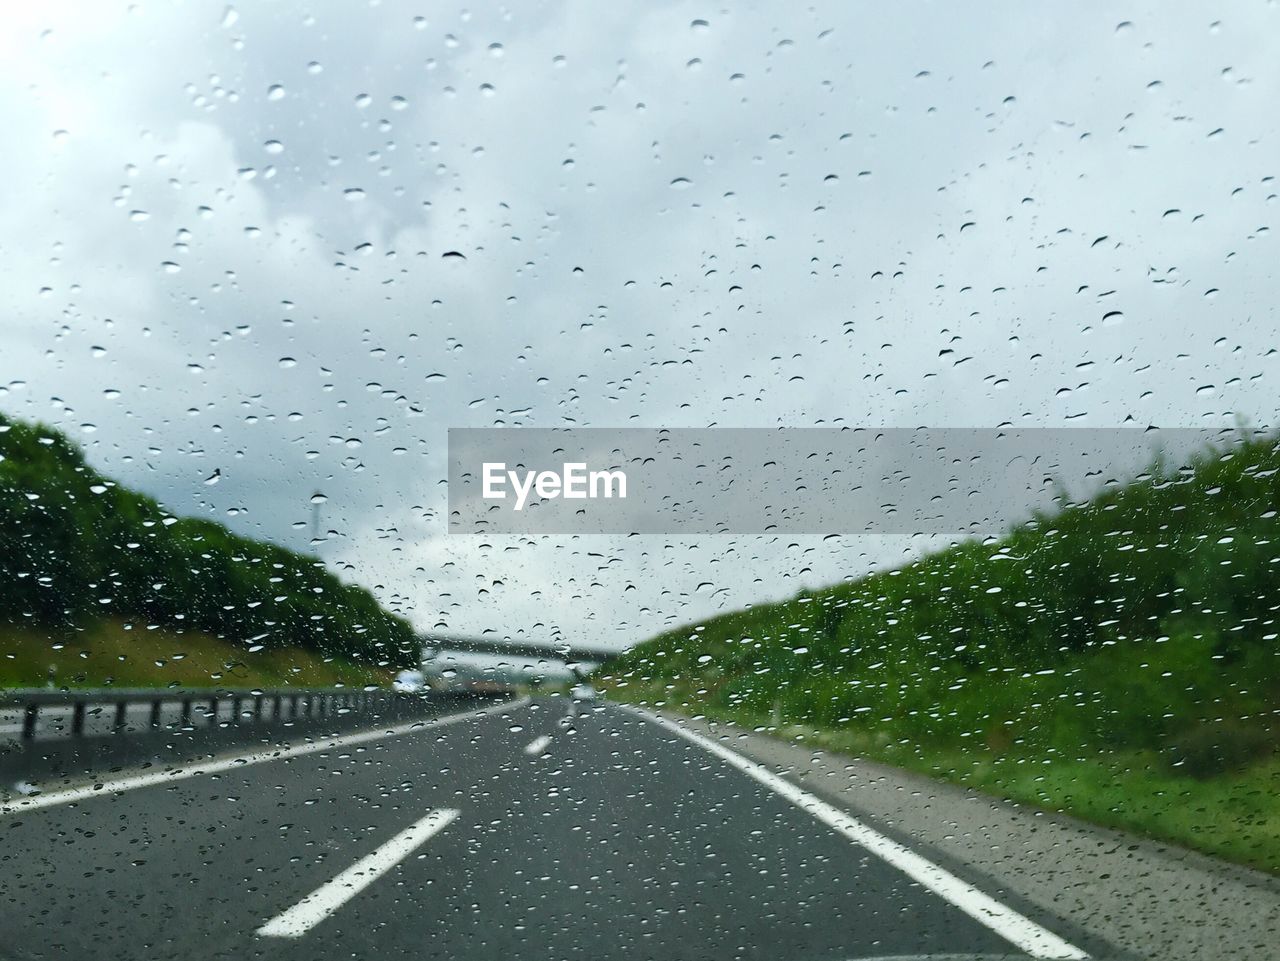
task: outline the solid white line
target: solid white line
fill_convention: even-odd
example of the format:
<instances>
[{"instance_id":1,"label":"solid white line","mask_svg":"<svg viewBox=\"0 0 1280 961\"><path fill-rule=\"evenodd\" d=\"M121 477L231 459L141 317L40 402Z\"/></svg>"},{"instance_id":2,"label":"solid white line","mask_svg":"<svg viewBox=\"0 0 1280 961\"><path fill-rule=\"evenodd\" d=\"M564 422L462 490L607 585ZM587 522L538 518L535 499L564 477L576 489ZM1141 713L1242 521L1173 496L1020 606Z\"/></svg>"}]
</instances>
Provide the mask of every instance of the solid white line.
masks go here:
<instances>
[{"instance_id":1,"label":"solid white line","mask_svg":"<svg viewBox=\"0 0 1280 961\"><path fill-rule=\"evenodd\" d=\"M226 757L206 762L198 762L179 768L104 781L89 785L41 794L0 805L0 814L18 813L77 801L92 797L108 795L225 771L257 764L343 748L426 729L444 726L494 713L513 710L528 702L528 697L509 702L503 702L483 709L463 712L427 721L418 721L387 728L354 733L320 741L288 746L273 751Z\"/></svg>"},{"instance_id":2,"label":"solid white line","mask_svg":"<svg viewBox=\"0 0 1280 961\"><path fill-rule=\"evenodd\" d=\"M433 810L426 816L304 898L294 906L265 924L256 931L258 936L297 938L322 921L456 818L460 812L452 809Z\"/></svg>"},{"instance_id":3,"label":"solid white line","mask_svg":"<svg viewBox=\"0 0 1280 961\"><path fill-rule=\"evenodd\" d=\"M543 735L536 738L524 748L526 754L534 756L540 755L546 752L553 739L548 735Z\"/></svg>"},{"instance_id":4,"label":"solid white line","mask_svg":"<svg viewBox=\"0 0 1280 961\"><path fill-rule=\"evenodd\" d=\"M627 706L629 710L681 736L720 758L904 873L930 891L949 902L1031 956L1044 959L1086 959L1085 952L906 847L879 833L846 813L798 787L759 764L704 736L661 716Z\"/></svg>"}]
</instances>

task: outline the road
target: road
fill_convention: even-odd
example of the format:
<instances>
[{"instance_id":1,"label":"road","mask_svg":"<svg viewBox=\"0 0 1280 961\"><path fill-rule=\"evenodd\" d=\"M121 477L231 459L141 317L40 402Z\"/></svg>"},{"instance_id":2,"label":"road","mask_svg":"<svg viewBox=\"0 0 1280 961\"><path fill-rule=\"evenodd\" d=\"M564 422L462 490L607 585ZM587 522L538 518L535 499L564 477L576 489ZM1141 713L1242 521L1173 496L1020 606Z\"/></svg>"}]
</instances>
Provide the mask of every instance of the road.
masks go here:
<instances>
[{"instance_id":1,"label":"road","mask_svg":"<svg viewBox=\"0 0 1280 961\"><path fill-rule=\"evenodd\" d=\"M16 800L0 811L0 958L271 958L283 961L337 958L511 958L831 959L967 953L1078 958L1113 954L1099 939L998 892L956 864L940 865L928 849L895 839L724 746L663 719L601 704L568 716L563 700L503 703L430 721L347 735L273 756L250 754L168 774L158 772Z\"/></svg>"}]
</instances>

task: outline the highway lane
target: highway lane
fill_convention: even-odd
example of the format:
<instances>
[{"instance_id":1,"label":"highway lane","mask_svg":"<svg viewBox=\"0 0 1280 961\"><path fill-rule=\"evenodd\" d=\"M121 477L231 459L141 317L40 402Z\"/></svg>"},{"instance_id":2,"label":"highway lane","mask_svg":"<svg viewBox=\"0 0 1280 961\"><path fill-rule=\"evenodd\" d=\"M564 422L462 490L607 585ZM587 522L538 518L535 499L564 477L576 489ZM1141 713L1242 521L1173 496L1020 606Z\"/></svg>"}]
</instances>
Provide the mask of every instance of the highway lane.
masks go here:
<instances>
[{"instance_id":1,"label":"highway lane","mask_svg":"<svg viewBox=\"0 0 1280 961\"><path fill-rule=\"evenodd\" d=\"M1008 939L766 783L678 733L612 706L565 719L565 702L543 699L348 745L60 804L0 814L0 926L3 951L17 958L513 958L847 958L954 952L1020 953ZM1040 917L1026 922L1062 951L1097 950L1087 938Z\"/></svg>"}]
</instances>

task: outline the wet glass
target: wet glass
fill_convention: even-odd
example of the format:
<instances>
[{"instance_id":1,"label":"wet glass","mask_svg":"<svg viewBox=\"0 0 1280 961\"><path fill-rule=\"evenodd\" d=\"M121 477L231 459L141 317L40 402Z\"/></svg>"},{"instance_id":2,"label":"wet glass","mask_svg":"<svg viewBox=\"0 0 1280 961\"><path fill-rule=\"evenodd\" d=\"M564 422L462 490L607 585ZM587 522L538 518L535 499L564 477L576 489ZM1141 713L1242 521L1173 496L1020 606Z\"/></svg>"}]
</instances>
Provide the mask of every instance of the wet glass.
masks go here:
<instances>
[{"instance_id":1,"label":"wet glass","mask_svg":"<svg viewBox=\"0 0 1280 961\"><path fill-rule=\"evenodd\" d=\"M1068 958L1269 959L1280 953L1277 614L1280 567L1275 258L1280 21L1270 4L1173 4L429 5L114 2L11 6L0 13L0 108L6 192L0 221L0 956L45 957Z\"/></svg>"}]
</instances>

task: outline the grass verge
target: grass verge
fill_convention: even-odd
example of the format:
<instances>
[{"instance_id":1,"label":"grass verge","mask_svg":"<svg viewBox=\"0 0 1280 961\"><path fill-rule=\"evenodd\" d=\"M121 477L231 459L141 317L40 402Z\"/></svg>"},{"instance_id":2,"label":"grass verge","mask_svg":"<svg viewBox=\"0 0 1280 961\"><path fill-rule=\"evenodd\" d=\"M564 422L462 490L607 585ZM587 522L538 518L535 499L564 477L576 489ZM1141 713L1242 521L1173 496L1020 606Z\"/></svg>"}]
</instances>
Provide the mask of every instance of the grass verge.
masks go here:
<instances>
[{"instance_id":1,"label":"grass verge","mask_svg":"<svg viewBox=\"0 0 1280 961\"><path fill-rule=\"evenodd\" d=\"M711 703L681 685L667 687L630 683L608 685L608 697L642 706L657 706L737 724L780 739L886 763L1018 803L1172 843L1273 874L1280 874L1280 761L1272 754L1237 769L1202 778L1169 772L1167 760L1153 751L1117 751L1091 756L1074 756L1059 750L998 750L978 742L969 750L912 741L892 741L882 733L790 723L746 710Z\"/></svg>"},{"instance_id":2,"label":"grass verge","mask_svg":"<svg viewBox=\"0 0 1280 961\"><path fill-rule=\"evenodd\" d=\"M0 687L166 687L170 686L238 688L388 685L393 672L297 648L250 651L248 646L196 630L179 630L108 618L81 630L59 630L33 626L0 624Z\"/></svg>"}]
</instances>

